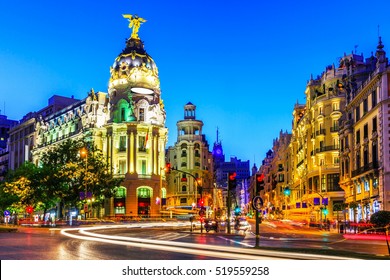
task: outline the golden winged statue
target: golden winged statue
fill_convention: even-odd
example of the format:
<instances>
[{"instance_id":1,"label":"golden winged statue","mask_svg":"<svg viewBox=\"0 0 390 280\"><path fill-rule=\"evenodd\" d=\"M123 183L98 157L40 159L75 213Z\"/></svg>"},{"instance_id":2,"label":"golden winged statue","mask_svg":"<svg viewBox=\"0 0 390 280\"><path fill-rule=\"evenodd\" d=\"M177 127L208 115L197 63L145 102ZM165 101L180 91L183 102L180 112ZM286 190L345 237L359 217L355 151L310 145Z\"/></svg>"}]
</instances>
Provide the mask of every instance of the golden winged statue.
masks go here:
<instances>
[{"instance_id":1,"label":"golden winged statue","mask_svg":"<svg viewBox=\"0 0 390 280\"><path fill-rule=\"evenodd\" d=\"M138 31L140 27L141 23L143 23L147 21L137 15L124 14L123 17L128 19L129 21L129 28L133 29L132 30L131 38L138 39L139 39L138 35Z\"/></svg>"}]
</instances>

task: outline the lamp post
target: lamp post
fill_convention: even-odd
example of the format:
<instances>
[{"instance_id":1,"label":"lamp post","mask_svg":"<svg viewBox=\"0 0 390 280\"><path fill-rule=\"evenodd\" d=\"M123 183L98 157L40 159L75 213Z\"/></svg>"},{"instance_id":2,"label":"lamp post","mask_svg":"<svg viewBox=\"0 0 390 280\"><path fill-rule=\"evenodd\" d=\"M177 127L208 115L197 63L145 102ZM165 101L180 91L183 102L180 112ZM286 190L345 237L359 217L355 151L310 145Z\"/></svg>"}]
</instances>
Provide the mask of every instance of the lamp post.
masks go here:
<instances>
[{"instance_id":1,"label":"lamp post","mask_svg":"<svg viewBox=\"0 0 390 280\"><path fill-rule=\"evenodd\" d=\"M160 167L160 175L159 190L160 188L159 192L160 194L159 205L160 215L162 219L162 212L161 214L162 207L163 193L162 189L163 185L162 174L163 176L163 172L164 170L166 174L167 173L169 172L166 167L164 168L165 167Z\"/></svg>"},{"instance_id":2,"label":"lamp post","mask_svg":"<svg viewBox=\"0 0 390 280\"><path fill-rule=\"evenodd\" d=\"M83 159L85 156L85 177L86 177L88 169L88 151L84 146L80 151L80 155ZM88 203L87 196L87 184L86 180L84 180L85 188L85 193L84 197L85 199L84 212L84 216L85 220L87 219Z\"/></svg>"}]
</instances>

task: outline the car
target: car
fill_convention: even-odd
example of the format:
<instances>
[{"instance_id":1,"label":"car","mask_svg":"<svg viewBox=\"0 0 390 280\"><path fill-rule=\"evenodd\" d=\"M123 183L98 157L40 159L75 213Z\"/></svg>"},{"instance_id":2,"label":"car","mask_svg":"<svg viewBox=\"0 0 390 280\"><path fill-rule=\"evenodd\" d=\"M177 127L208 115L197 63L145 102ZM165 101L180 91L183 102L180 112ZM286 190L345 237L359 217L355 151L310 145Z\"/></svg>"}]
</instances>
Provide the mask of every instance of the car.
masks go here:
<instances>
[{"instance_id":1,"label":"car","mask_svg":"<svg viewBox=\"0 0 390 280\"><path fill-rule=\"evenodd\" d=\"M235 219L234 225L234 229L238 231L246 231L251 229L251 226L246 219L247 218L241 217L239 217Z\"/></svg>"},{"instance_id":2,"label":"car","mask_svg":"<svg viewBox=\"0 0 390 280\"><path fill-rule=\"evenodd\" d=\"M206 219L204 222L204 227L207 233L208 232L212 230L215 230L213 231L218 232L218 221L210 219Z\"/></svg>"}]
</instances>

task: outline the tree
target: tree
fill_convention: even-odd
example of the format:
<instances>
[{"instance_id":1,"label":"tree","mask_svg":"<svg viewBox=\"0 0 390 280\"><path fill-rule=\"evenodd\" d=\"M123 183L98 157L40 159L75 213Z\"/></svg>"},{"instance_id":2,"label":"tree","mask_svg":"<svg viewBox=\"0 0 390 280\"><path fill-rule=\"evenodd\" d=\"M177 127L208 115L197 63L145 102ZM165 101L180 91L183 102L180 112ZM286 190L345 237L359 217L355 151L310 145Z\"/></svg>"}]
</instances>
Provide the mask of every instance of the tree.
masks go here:
<instances>
[{"instance_id":1,"label":"tree","mask_svg":"<svg viewBox=\"0 0 390 280\"><path fill-rule=\"evenodd\" d=\"M19 199L18 199L17 195L9 193L5 191L5 181L0 183L0 212L3 213L5 209L6 210L14 210L12 205L16 204Z\"/></svg>"},{"instance_id":2,"label":"tree","mask_svg":"<svg viewBox=\"0 0 390 280\"><path fill-rule=\"evenodd\" d=\"M26 162L17 169L8 173L5 181L2 190L12 201L11 205L8 205L19 211L24 210L27 206L31 206L37 208L42 200L44 190L40 186L40 173L38 168L32 163Z\"/></svg>"},{"instance_id":3,"label":"tree","mask_svg":"<svg viewBox=\"0 0 390 280\"><path fill-rule=\"evenodd\" d=\"M117 186L121 183L122 179L114 178L104 157L101 151L94 147L89 147L88 143L81 140L67 140L41 154L38 166L28 162L17 169L9 172L4 183L0 184L0 207L4 208L13 207L18 210L24 210L27 206L31 206L37 210L44 210L44 212L55 206L60 206L59 214L61 218L63 207L68 207L81 206L83 202L80 198L80 194L87 189L88 193L92 193L97 202L103 202L104 198L112 197ZM80 151L82 147L88 148L87 152L88 156L84 159L80 156Z\"/></svg>"},{"instance_id":4,"label":"tree","mask_svg":"<svg viewBox=\"0 0 390 280\"><path fill-rule=\"evenodd\" d=\"M390 225L390 211L378 211L371 216L370 221L373 224L377 227L384 227Z\"/></svg>"},{"instance_id":5,"label":"tree","mask_svg":"<svg viewBox=\"0 0 390 280\"><path fill-rule=\"evenodd\" d=\"M114 193L115 188L121 183L122 179L114 178L104 157L101 151L82 140L68 140L49 150L40 157L41 166L44 171L45 175L44 183L47 189L58 199L62 206L69 207L78 206L82 205L81 194L86 192L91 193L97 202L103 202L104 198L111 197ZM86 149L84 159L80 154L81 149Z\"/></svg>"}]
</instances>

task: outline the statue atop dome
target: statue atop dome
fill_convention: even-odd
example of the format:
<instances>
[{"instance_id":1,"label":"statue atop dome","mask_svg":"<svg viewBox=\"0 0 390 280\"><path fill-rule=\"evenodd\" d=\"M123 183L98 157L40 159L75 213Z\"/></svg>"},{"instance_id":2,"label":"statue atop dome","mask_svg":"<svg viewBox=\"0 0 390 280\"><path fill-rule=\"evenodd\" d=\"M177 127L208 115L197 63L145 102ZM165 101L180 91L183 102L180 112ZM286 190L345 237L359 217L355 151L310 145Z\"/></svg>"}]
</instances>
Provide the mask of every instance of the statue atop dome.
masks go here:
<instances>
[{"instance_id":1,"label":"statue atop dome","mask_svg":"<svg viewBox=\"0 0 390 280\"><path fill-rule=\"evenodd\" d=\"M135 39L139 39L138 33L141 23L146 22L146 20L142 18L137 15L124 14L123 17L128 19L129 21L129 28L132 28L132 31L131 38Z\"/></svg>"}]
</instances>

